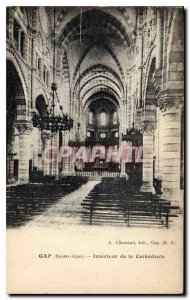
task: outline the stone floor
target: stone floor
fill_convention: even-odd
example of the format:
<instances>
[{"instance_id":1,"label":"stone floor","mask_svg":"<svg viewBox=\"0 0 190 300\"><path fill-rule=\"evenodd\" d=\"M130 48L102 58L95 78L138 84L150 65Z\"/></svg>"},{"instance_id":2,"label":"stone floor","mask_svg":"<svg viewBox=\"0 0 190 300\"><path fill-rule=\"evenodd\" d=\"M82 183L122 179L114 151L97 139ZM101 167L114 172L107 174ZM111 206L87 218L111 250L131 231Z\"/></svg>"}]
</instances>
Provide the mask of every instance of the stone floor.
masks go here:
<instances>
[{"instance_id":1,"label":"stone floor","mask_svg":"<svg viewBox=\"0 0 190 300\"><path fill-rule=\"evenodd\" d=\"M94 186L100 182L101 181L90 181L83 185L77 190L67 195L60 199L57 203L52 206L44 213L40 215L34 217L32 221L27 224L26 226L37 226L50 227L54 227L54 228L62 226L63 224L72 225L80 224L81 222L81 203L82 201L88 194L93 188Z\"/></svg>"}]
</instances>

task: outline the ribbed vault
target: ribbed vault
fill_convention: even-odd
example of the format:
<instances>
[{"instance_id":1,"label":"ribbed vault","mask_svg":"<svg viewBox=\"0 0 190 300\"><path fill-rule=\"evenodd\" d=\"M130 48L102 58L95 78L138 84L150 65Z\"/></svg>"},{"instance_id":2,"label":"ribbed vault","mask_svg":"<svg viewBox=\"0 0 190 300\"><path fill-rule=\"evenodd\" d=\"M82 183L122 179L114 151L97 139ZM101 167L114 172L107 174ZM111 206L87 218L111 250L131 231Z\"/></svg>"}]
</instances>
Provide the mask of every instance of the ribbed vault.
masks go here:
<instances>
[{"instance_id":1,"label":"ribbed vault","mask_svg":"<svg viewBox=\"0 0 190 300\"><path fill-rule=\"evenodd\" d=\"M71 13L69 9L59 12L56 17L56 33L57 67L58 71L63 74L65 79L64 84L69 83L71 100L78 107L79 102L81 107L86 107L88 102L93 100L95 95L106 95L115 103L119 106L121 99L126 99L126 71L122 63L125 60L130 66L131 55L131 51L134 41L134 27L128 18L127 11L122 9L116 11L108 8L82 8L78 7ZM64 14L64 22L61 15Z\"/></svg>"},{"instance_id":2,"label":"ribbed vault","mask_svg":"<svg viewBox=\"0 0 190 300\"><path fill-rule=\"evenodd\" d=\"M119 107L119 104L115 97L109 93L108 92L104 92L100 91L100 92L95 93L89 98L88 99L85 104L84 109L84 110L88 109L88 111L90 107L93 107L93 105L97 105L98 101L103 101L107 103L107 105L108 105L115 108L117 111Z\"/></svg>"},{"instance_id":3,"label":"ribbed vault","mask_svg":"<svg viewBox=\"0 0 190 300\"><path fill-rule=\"evenodd\" d=\"M80 78L77 80L73 89L73 98L77 99L79 96L79 92L82 100L84 98L85 94L98 85L102 85L113 90L117 94L117 98L121 98L123 96L124 90L122 82L119 76L111 69L104 65L100 64L91 67L81 74Z\"/></svg>"},{"instance_id":4,"label":"ribbed vault","mask_svg":"<svg viewBox=\"0 0 190 300\"><path fill-rule=\"evenodd\" d=\"M93 48L99 49L107 54L108 58L106 61L112 68L111 61L113 61L116 66L113 70L118 73L122 80L125 81L125 71L122 65L122 59L125 58L130 62L131 54L131 45L133 45L134 39L134 27L131 22L130 22L126 12L121 9L120 15L117 9L117 13L120 18L117 17L112 14L113 9L111 10L108 9L82 8L77 7L74 12L74 17L68 17L70 14L69 9L60 13L57 17L56 36L57 62L57 68L60 72L63 67L64 69L63 58L67 53L69 67L70 81L72 86L79 76L80 69L86 65L86 58ZM64 13L66 19L70 20L65 24L59 20L62 19L61 14ZM123 13L125 13L125 18L123 18Z\"/></svg>"},{"instance_id":5,"label":"ribbed vault","mask_svg":"<svg viewBox=\"0 0 190 300\"><path fill-rule=\"evenodd\" d=\"M95 42L101 43L108 39L113 37L117 39L119 44L120 43L123 45L128 46L132 43L132 39L131 32L127 29L123 23L122 23L116 18L110 14L96 9L91 9L91 10L83 13L82 18L82 39L89 40L94 43ZM66 25L58 37L58 43L59 45L63 44L68 45L74 40L79 39L80 27L80 10L79 14L70 21Z\"/></svg>"}]
</instances>

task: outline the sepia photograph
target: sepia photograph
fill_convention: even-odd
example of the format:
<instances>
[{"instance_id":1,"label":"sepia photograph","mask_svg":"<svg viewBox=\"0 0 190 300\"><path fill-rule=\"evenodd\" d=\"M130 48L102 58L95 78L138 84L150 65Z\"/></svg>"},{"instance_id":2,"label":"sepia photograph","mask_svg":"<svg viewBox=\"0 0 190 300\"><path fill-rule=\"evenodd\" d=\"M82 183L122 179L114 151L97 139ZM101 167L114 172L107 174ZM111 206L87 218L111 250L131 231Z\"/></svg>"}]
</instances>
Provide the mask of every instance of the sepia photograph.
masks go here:
<instances>
[{"instance_id":1,"label":"sepia photograph","mask_svg":"<svg viewBox=\"0 0 190 300\"><path fill-rule=\"evenodd\" d=\"M124 6L6 6L6 184L7 294L125 294L180 295L184 293L184 90L184 8L180 6L128 6Z\"/></svg>"}]
</instances>

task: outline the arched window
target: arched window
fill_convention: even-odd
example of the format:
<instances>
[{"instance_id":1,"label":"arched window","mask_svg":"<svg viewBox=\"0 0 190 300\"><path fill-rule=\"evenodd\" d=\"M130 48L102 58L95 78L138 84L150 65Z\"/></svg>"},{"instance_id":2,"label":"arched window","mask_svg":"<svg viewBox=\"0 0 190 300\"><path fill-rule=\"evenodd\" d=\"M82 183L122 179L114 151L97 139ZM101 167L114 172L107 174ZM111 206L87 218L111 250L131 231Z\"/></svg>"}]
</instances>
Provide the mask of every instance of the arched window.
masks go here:
<instances>
[{"instance_id":1,"label":"arched window","mask_svg":"<svg viewBox=\"0 0 190 300\"><path fill-rule=\"evenodd\" d=\"M13 25L14 23L13 30L14 42L17 49L18 51L20 47L19 42L19 36L20 26L16 20L14 18L14 22Z\"/></svg>"},{"instance_id":2,"label":"arched window","mask_svg":"<svg viewBox=\"0 0 190 300\"><path fill-rule=\"evenodd\" d=\"M25 39L25 35L23 31L21 33L21 41L19 42L21 42L20 46L20 50L21 54L23 57L24 59L25 57L25 43L26 43Z\"/></svg>"},{"instance_id":3,"label":"arched window","mask_svg":"<svg viewBox=\"0 0 190 300\"><path fill-rule=\"evenodd\" d=\"M92 111L90 111L89 114L89 124L93 124L94 120L94 116Z\"/></svg>"},{"instance_id":4,"label":"arched window","mask_svg":"<svg viewBox=\"0 0 190 300\"><path fill-rule=\"evenodd\" d=\"M24 32L21 26L17 21L18 20L14 19L13 28L13 32L14 42L17 49L21 54L23 58L25 58L25 54L26 50L25 47L26 41L26 37Z\"/></svg>"},{"instance_id":5,"label":"arched window","mask_svg":"<svg viewBox=\"0 0 190 300\"><path fill-rule=\"evenodd\" d=\"M107 116L105 112L104 111L100 113L100 125L105 126L107 123Z\"/></svg>"}]
</instances>

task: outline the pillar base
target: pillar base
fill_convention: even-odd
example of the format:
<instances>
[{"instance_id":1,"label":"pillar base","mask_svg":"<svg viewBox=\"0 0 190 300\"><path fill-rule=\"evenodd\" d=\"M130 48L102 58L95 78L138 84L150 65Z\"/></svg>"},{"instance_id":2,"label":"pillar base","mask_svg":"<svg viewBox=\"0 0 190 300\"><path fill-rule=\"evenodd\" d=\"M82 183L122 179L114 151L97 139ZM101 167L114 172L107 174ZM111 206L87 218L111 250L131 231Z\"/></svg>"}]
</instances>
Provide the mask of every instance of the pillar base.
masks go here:
<instances>
[{"instance_id":1,"label":"pillar base","mask_svg":"<svg viewBox=\"0 0 190 300\"><path fill-rule=\"evenodd\" d=\"M25 184L29 183L29 178L19 178L19 182L18 180L19 184Z\"/></svg>"},{"instance_id":2,"label":"pillar base","mask_svg":"<svg viewBox=\"0 0 190 300\"><path fill-rule=\"evenodd\" d=\"M153 186L150 186L143 184L140 189L141 192L145 192L155 194L155 190Z\"/></svg>"},{"instance_id":3,"label":"pillar base","mask_svg":"<svg viewBox=\"0 0 190 300\"><path fill-rule=\"evenodd\" d=\"M61 175L61 177L71 176L75 176L75 172L73 171L63 171Z\"/></svg>"},{"instance_id":4,"label":"pillar base","mask_svg":"<svg viewBox=\"0 0 190 300\"><path fill-rule=\"evenodd\" d=\"M120 177L125 178L126 178L126 173L122 172L120 173Z\"/></svg>"}]
</instances>

